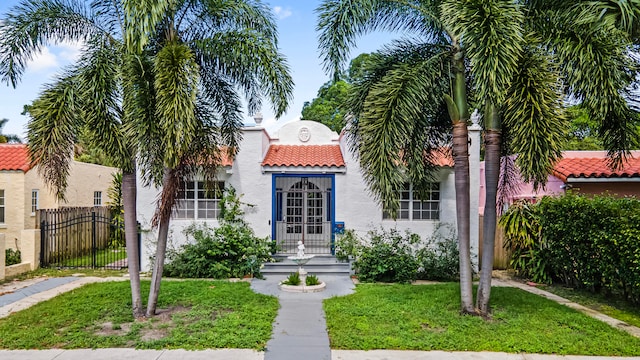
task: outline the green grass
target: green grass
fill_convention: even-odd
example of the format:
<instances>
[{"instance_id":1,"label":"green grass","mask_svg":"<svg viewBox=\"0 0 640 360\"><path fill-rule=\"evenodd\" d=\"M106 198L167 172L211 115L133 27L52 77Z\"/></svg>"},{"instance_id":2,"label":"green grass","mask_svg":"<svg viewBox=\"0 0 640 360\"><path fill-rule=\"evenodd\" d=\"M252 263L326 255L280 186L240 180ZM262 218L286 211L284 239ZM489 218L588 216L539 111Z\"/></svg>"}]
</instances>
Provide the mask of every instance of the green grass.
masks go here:
<instances>
[{"instance_id":1,"label":"green grass","mask_svg":"<svg viewBox=\"0 0 640 360\"><path fill-rule=\"evenodd\" d=\"M253 293L246 282L231 283L223 281L209 281L191 280L163 282L158 304L158 309L174 309L171 316L157 316L149 320L133 322L131 311L130 286L128 282L120 282L93 284L71 291L0 320L0 349L22 349L130 347L156 349L171 348L197 349L210 348L240 348L263 349L271 335L272 327L278 308L277 298ZM143 300L148 292L149 282L143 282Z\"/></svg>"},{"instance_id":2,"label":"green grass","mask_svg":"<svg viewBox=\"0 0 640 360\"><path fill-rule=\"evenodd\" d=\"M492 289L493 319L486 321L478 317L459 315L459 284L451 283L425 286L361 284L357 286L356 294L326 300L324 305L332 348L365 350L378 349L434 350L457 351L497 351L513 353L533 353L599 355L640 355L640 340L589 317L544 298L513 288L496 288Z\"/></svg>"},{"instance_id":3,"label":"green grass","mask_svg":"<svg viewBox=\"0 0 640 360\"><path fill-rule=\"evenodd\" d=\"M557 285L540 287L545 290L570 300L584 306L605 314L614 318L625 322L636 327L640 327L640 308L618 297L608 296L600 294L596 294L586 291L572 289Z\"/></svg>"},{"instance_id":4,"label":"green grass","mask_svg":"<svg viewBox=\"0 0 640 360\"><path fill-rule=\"evenodd\" d=\"M96 260L95 267L103 267L120 260L127 258L126 247L109 247L109 248L97 250L95 258ZM88 254L68 259L66 258L62 259L58 262L54 262L56 257L52 257L51 267L89 267L93 266L93 254L89 252Z\"/></svg>"},{"instance_id":5,"label":"green grass","mask_svg":"<svg viewBox=\"0 0 640 360\"><path fill-rule=\"evenodd\" d=\"M64 277L71 276L75 274L83 274L84 276L105 277L121 277L129 272L127 269L117 270L95 269L67 269L45 268L39 268L39 269L0 280L0 285L16 280L23 280L41 277Z\"/></svg>"}]
</instances>

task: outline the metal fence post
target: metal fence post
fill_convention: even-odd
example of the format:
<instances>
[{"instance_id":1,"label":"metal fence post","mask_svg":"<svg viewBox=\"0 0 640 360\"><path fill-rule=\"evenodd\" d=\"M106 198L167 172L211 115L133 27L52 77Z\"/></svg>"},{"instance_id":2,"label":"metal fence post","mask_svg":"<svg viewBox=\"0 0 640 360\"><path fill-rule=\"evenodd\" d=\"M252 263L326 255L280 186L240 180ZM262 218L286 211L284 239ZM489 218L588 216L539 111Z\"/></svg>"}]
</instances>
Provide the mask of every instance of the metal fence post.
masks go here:
<instances>
[{"instance_id":1,"label":"metal fence post","mask_svg":"<svg viewBox=\"0 0 640 360\"><path fill-rule=\"evenodd\" d=\"M97 245L96 242L96 216L95 211L92 211L91 215L92 233L92 268L96 268Z\"/></svg>"},{"instance_id":2,"label":"metal fence post","mask_svg":"<svg viewBox=\"0 0 640 360\"><path fill-rule=\"evenodd\" d=\"M41 237L40 242L41 242L40 261L40 267L45 267L49 265L45 262L45 257L49 250L47 246L46 245L46 238L47 224L46 220L42 220L40 224L40 233Z\"/></svg>"}]
</instances>

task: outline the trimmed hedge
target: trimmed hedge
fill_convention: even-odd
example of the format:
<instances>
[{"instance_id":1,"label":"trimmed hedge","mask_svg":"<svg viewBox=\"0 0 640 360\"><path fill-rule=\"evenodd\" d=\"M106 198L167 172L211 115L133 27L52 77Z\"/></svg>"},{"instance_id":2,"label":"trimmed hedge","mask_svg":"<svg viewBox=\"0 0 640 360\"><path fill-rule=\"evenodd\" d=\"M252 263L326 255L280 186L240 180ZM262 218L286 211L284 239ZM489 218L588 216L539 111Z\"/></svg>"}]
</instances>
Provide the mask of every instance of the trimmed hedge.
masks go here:
<instances>
[{"instance_id":1,"label":"trimmed hedge","mask_svg":"<svg viewBox=\"0 0 640 360\"><path fill-rule=\"evenodd\" d=\"M522 270L533 277L534 281L547 280L557 281L569 286L599 292L622 295L634 303L640 303L640 200L633 198L617 198L609 195L589 196L567 194L560 197L545 197L538 204L531 206L531 211L518 211L523 215L530 218L521 221L536 224L532 228L539 229L539 236L530 231L527 241L513 241L509 244L516 247L515 256L521 256L525 252L530 258L525 262L521 262L522 258L514 258L511 264L517 264L520 259L521 266L536 267ZM515 236L506 228L507 235L512 241ZM505 215L505 219L511 217L513 226L513 213ZM526 243L529 247L528 252L521 249ZM519 210L515 206L513 211Z\"/></svg>"}]
</instances>

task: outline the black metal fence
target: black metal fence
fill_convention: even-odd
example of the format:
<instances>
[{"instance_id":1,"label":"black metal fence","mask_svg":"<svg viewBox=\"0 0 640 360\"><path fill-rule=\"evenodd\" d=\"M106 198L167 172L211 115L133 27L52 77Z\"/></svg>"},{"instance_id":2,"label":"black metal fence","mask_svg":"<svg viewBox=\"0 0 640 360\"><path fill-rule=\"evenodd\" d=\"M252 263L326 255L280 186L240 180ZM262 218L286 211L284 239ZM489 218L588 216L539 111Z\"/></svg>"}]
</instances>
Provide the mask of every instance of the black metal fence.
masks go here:
<instances>
[{"instance_id":1,"label":"black metal fence","mask_svg":"<svg viewBox=\"0 0 640 360\"><path fill-rule=\"evenodd\" d=\"M124 230L122 224L111 217L109 208L104 207L73 208L51 209L39 210L39 223L41 234L41 248L40 267L77 268L92 268L121 269L127 267L127 258L125 245Z\"/></svg>"}]
</instances>

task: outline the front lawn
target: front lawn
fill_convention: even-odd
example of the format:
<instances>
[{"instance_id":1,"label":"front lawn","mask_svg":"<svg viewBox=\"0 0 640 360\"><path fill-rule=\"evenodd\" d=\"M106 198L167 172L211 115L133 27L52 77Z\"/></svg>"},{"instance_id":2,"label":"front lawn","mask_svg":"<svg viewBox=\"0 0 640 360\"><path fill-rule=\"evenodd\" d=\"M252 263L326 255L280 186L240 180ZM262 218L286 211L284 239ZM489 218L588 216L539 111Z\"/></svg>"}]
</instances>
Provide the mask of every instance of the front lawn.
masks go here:
<instances>
[{"instance_id":1,"label":"front lawn","mask_svg":"<svg viewBox=\"0 0 640 360\"><path fill-rule=\"evenodd\" d=\"M640 340L566 307L538 296L513 288L492 288L493 319L488 321L476 317L459 315L459 285L455 283L433 285L387 285L365 284L358 285L355 294L326 300L324 304L332 349L356 349L360 350L387 349L466 351L496 351L514 353L531 353L601 355L640 355Z\"/></svg>"},{"instance_id":2,"label":"front lawn","mask_svg":"<svg viewBox=\"0 0 640 360\"><path fill-rule=\"evenodd\" d=\"M561 285L542 286L544 290L565 298L584 306L605 314L634 326L640 327L640 308L626 301L620 297L592 293L585 290L578 290L565 287Z\"/></svg>"},{"instance_id":3,"label":"front lawn","mask_svg":"<svg viewBox=\"0 0 640 360\"><path fill-rule=\"evenodd\" d=\"M113 282L87 285L0 320L0 349L26 349L132 347L153 349L172 348L194 349L215 348L240 348L263 349L271 335L272 327L278 308L277 298L253 293L246 282L232 283L221 281L188 280L163 282L158 304L160 314L149 320L132 322L130 287L129 282ZM143 298L145 301L150 282L142 282Z\"/></svg>"}]
</instances>

